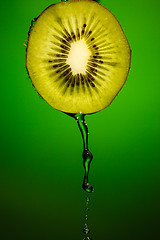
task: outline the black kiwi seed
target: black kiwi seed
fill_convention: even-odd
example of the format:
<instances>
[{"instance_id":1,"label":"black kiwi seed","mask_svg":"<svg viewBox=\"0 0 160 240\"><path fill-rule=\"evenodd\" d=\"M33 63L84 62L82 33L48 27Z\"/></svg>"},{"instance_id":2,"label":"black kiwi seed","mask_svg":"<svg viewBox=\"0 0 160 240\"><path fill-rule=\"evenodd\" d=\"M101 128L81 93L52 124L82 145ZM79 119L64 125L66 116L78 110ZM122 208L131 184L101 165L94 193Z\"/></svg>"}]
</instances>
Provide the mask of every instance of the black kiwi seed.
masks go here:
<instances>
[{"instance_id":1,"label":"black kiwi seed","mask_svg":"<svg viewBox=\"0 0 160 240\"><path fill-rule=\"evenodd\" d=\"M95 87L95 85L88 77L88 81L90 85L90 86Z\"/></svg>"},{"instance_id":2,"label":"black kiwi seed","mask_svg":"<svg viewBox=\"0 0 160 240\"><path fill-rule=\"evenodd\" d=\"M65 38L67 42L71 42L72 40L71 36L68 34Z\"/></svg>"},{"instance_id":3,"label":"black kiwi seed","mask_svg":"<svg viewBox=\"0 0 160 240\"><path fill-rule=\"evenodd\" d=\"M65 74L66 75L71 72L71 68L67 69L63 74L64 75Z\"/></svg>"},{"instance_id":4,"label":"black kiwi seed","mask_svg":"<svg viewBox=\"0 0 160 240\"><path fill-rule=\"evenodd\" d=\"M67 44L66 40L62 39L62 43Z\"/></svg>"},{"instance_id":5,"label":"black kiwi seed","mask_svg":"<svg viewBox=\"0 0 160 240\"><path fill-rule=\"evenodd\" d=\"M83 27L84 29L86 26L86 24L84 24Z\"/></svg>"},{"instance_id":6,"label":"black kiwi seed","mask_svg":"<svg viewBox=\"0 0 160 240\"><path fill-rule=\"evenodd\" d=\"M93 45L94 48L96 48L96 45Z\"/></svg>"},{"instance_id":7,"label":"black kiwi seed","mask_svg":"<svg viewBox=\"0 0 160 240\"><path fill-rule=\"evenodd\" d=\"M67 70L62 73L62 75L64 78L67 74L67 72L65 72L69 70L67 68Z\"/></svg>"},{"instance_id":8,"label":"black kiwi seed","mask_svg":"<svg viewBox=\"0 0 160 240\"><path fill-rule=\"evenodd\" d=\"M91 63L89 64L96 68L97 66L97 64L93 63Z\"/></svg>"},{"instance_id":9,"label":"black kiwi seed","mask_svg":"<svg viewBox=\"0 0 160 240\"><path fill-rule=\"evenodd\" d=\"M64 45L60 45L60 47L66 50L70 49Z\"/></svg>"},{"instance_id":10,"label":"black kiwi seed","mask_svg":"<svg viewBox=\"0 0 160 240\"><path fill-rule=\"evenodd\" d=\"M65 50L61 50L61 53L66 53L66 51Z\"/></svg>"},{"instance_id":11,"label":"black kiwi seed","mask_svg":"<svg viewBox=\"0 0 160 240\"><path fill-rule=\"evenodd\" d=\"M92 75L97 76L97 73L94 71L92 71Z\"/></svg>"},{"instance_id":12,"label":"black kiwi seed","mask_svg":"<svg viewBox=\"0 0 160 240\"><path fill-rule=\"evenodd\" d=\"M54 61L50 60L48 60L49 63L50 61L50 63Z\"/></svg>"},{"instance_id":13,"label":"black kiwi seed","mask_svg":"<svg viewBox=\"0 0 160 240\"><path fill-rule=\"evenodd\" d=\"M82 30L82 36L84 34L84 30Z\"/></svg>"},{"instance_id":14,"label":"black kiwi seed","mask_svg":"<svg viewBox=\"0 0 160 240\"><path fill-rule=\"evenodd\" d=\"M90 40L93 41L95 39L93 38Z\"/></svg>"},{"instance_id":15,"label":"black kiwi seed","mask_svg":"<svg viewBox=\"0 0 160 240\"><path fill-rule=\"evenodd\" d=\"M67 67L67 65L63 64L60 68L56 70L56 73L63 72Z\"/></svg>"},{"instance_id":16,"label":"black kiwi seed","mask_svg":"<svg viewBox=\"0 0 160 240\"><path fill-rule=\"evenodd\" d=\"M92 67L90 67L90 71L94 72L98 72L96 71L98 70Z\"/></svg>"},{"instance_id":17,"label":"black kiwi seed","mask_svg":"<svg viewBox=\"0 0 160 240\"><path fill-rule=\"evenodd\" d=\"M64 66L64 63L59 64L53 65L53 68L58 68Z\"/></svg>"},{"instance_id":18,"label":"black kiwi seed","mask_svg":"<svg viewBox=\"0 0 160 240\"><path fill-rule=\"evenodd\" d=\"M80 39L80 35L79 28L77 28L77 33L78 39Z\"/></svg>"},{"instance_id":19,"label":"black kiwi seed","mask_svg":"<svg viewBox=\"0 0 160 240\"><path fill-rule=\"evenodd\" d=\"M62 76L64 78L65 82L69 80L72 76L71 69L67 69L66 71L62 73L59 77L61 78ZM67 73L65 72L68 71Z\"/></svg>"},{"instance_id":20,"label":"black kiwi seed","mask_svg":"<svg viewBox=\"0 0 160 240\"><path fill-rule=\"evenodd\" d=\"M65 63L65 61L66 60L62 59L58 58L60 59L55 59L54 62L59 63L57 62L61 62ZM52 62L53 62L53 61L52 60Z\"/></svg>"},{"instance_id":21,"label":"black kiwi seed","mask_svg":"<svg viewBox=\"0 0 160 240\"><path fill-rule=\"evenodd\" d=\"M70 83L72 82L73 76L68 80L67 88L68 86L69 88Z\"/></svg>"},{"instance_id":22,"label":"black kiwi seed","mask_svg":"<svg viewBox=\"0 0 160 240\"><path fill-rule=\"evenodd\" d=\"M81 75L77 74L77 78L76 85L79 86L80 82L80 76Z\"/></svg>"},{"instance_id":23,"label":"black kiwi seed","mask_svg":"<svg viewBox=\"0 0 160 240\"><path fill-rule=\"evenodd\" d=\"M67 76L64 80L65 82L69 82L69 81L72 77L72 75Z\"/></svg>"},{"instance_id":24,"label":"black kiwi seed","mask_svg":"<svg viewBox=\"0 0 160 240\"><path fill-rule=\"evenodd\" d=\"M81 82L83 86L84 84L84 77L81 73Z\"/></svg>"},{"instance_id":25,"label":"black kiwi seed","mask_svg":"<svg viewBox=\"0 0 160 240\"><path fill-rule=\"evenodd\" d=\"M94 81L94 77L89 73L87 73L87 79L91 81Z\"/></svg>"},{"instance_id":26,"label":"black kiwi seed","mask_svg":"<svg viewBox=\"0 0 160 240\"><path fill-rule=\"evenodd\" d=\"M72 39L70 35L68 38L69 41L72 41Z\"/></svg>"},{"instance_id":27,"label":"black kiwi seed","mask_svg":"<svg viewBox=\"0 0 160 240\"><path fill-rule=\"evenodd\" d=\"M76 85L79 86L79 76L76 82Z\"/></svg>"},{"instance_id":28,"label":"black kiwi seed","mask_svg":"<svg viewBox=\"0 0 160 240\"><path fill-rule=\"evenodd\" d=\"M57 65L53 65L53 68L57 68L59 66Z\"/></svg>"},{"instance_id":29,"label":"black kiwi seed","mask_svg":"<svg viewBox=\"0 0 160 240\"><path fill-rule=\"evenodd\" d=\"M75 35L72 31L71 33L73 39L74 38L75 40Z\"/></svg>"},{"instance_id":30,"label":"black kiwi seed","mask_svg":"<svg viewBox=\"0 0 160 240\"><path fill-rule=\"evenodd\" d=\"M69 78L70 77L65 78L65 82L66 82L70 79Z\"/></svg>"},{"instance_id":31,"label":"black kiwi seed","mask_svg":"<svg viewBox=\"0 0 160 240\"><path fill-rule=\"evenodd\" d=\"M90 32L87 34L91 35L92 33L92 31L88 31Z\"/></svg>"},{"instance_id":32,"label":"black kiwi seed","mask_svg":"<svg viewBox=\"0 0 160 240\"><path fill-rule=\"evenodd\" d=\"M75 85L77 75L73 76L73 77L71 86L74 87Z\"/></svg>"},{"instance_id":33,"label":"black kiwi seed","mask_svg":"<svg viewBox=\"0 0 160 240\"><path fill-rule=\"evenodd\" d=\"M67 39L65 40L67 41L71 41L72 39L70 35L66 29L64 29L65 33L63 36L63 38Z\"/></svg>"},{"instance_id":34,"label":"black kiwi seed","mask_svg":"<svg viewBox=\"0 0 160 240\"><path fill-rule=\"evenodd\" d=\"M57 57L66 58L66 55L62 54L61 55L57 55Z\"/></svg>"},{"instance_id":35,"label":"black kiwi seed","mask_svg":"<svg viewBox=\"0 0 160 240\"><path fill-rule=\"evenodd\" d=\"M86 81L86 86L89 87L89 84L87 80Z\"/></svg>"},{"instance_id":36,"label":"black kiwi seed","mask_svg":"<svg viewBox=\"0 0 160 240\"><path fill-rule=\"evenodd\" d=\"M96 63L99 62L97 59L92 59L92 62Z\"/></svg>"}]
</instances>

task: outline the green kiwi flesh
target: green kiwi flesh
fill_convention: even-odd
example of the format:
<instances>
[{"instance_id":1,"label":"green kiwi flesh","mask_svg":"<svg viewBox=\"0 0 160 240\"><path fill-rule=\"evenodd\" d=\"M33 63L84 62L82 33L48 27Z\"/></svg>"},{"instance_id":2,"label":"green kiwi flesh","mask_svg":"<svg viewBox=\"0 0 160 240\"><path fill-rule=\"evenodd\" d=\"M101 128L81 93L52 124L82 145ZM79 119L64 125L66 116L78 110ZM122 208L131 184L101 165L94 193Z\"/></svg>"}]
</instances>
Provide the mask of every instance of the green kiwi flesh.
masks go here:
<instances>
[{"instance_id":1,"label":"green kiwi flesh","mask_svg":"<svg viewBox=\"0 0 160 240\"><path fill-rule=\"evenodd\" d=\"M110 104L123 86L127 78L130 66L131 53L129 44L119 23L112 13L101 5L94 1L86 1L82 0L78 1L61 2L50 6L39 16L30 31L29 36L27 50L26 66L31 80L37 91L52 107L58 110L69 113L79 113L88 114L100 111L110 105Z\"/></svg>"}]
</instances>

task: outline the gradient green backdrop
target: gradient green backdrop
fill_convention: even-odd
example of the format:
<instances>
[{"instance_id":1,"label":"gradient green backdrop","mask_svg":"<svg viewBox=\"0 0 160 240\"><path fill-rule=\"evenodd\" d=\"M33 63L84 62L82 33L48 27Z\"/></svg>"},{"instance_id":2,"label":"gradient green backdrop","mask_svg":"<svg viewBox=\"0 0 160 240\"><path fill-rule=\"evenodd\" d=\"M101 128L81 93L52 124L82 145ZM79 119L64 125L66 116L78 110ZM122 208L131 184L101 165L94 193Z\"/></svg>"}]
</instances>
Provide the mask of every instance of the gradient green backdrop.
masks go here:
<instances>
[{"instance_id":1,"label":"gradient green backdrop","mask_svg":"<svg viewBox=\"0 0 160 240\"><path fill-rule=\"evenodd\" d=\"M27 40L27 33L32 19L37 16L49 5L56 2L49 0L31 0L25 1L18 0L1 2L1 39L1 56L0 60L1 72L1 129L0 192L0 240L51 240L58 239L83 240L83 235L85 198L87 194L81 188L84 171L82 164L82 139L75 121L66 115L53 109L37 95L29 80L25 66L25 44ZM100 2L113 13L121 23L132 49L132 63L128 79L124 87L109 108L86 118L89 129L89 145L94 157L91 167L90 182L95 188L95 192L91 194L89 218L89 224L91 231L91 239L96 240L155 240L160 239L160 158L159 152L160 122L160 79L159 75L160 43L160 0L109 0Z\"/></svg>"}]
</instances>

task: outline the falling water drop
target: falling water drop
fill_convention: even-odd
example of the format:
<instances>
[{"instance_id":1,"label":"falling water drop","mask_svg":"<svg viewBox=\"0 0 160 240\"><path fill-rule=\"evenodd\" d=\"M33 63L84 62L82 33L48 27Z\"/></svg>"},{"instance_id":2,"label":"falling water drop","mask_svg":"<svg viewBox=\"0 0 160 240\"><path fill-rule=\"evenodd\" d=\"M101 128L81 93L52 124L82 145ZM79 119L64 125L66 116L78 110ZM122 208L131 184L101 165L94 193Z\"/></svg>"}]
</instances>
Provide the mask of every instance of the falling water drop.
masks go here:
<instances>
[{"instance_id":1,"label":"falling water drop","mask_svg":"<svg viewBox=\"0 0 160 240\"><path fill-rule=\"evenodd\" d=\"M88 225L86 225L83 230L83 231L85 234L89 234L90 232L89 227L88 229Z\"/></svg>"},{"instance_id":2,"label":"falling water drop","mask_svg":"<svg viewBox=\"0 0 160 240\"><path fill-rule=\"evenodd\" d=\"M88 215L85 215L85 220L88 220Z\"/></svg>"},{"instance_id":3,"label":"falling water drop","mask_svg":"<svg viewBox=\"0 0 160 240\"><path fill-rule=\"evenodd\" d=\"M89 207L88 207L90 199L89 197L86 197L86 202L85 206L86 204L85 209L85 222L83 230L84 234L86 234L87 235L84 239L83 237L83 240L91 240L91 239L88 235L89 233L90 235L90 230L88 224L88 215Z\"/></svg>"},{"instance_id":4,"label":"falling water drop","mask_svg":"<svg viewBox=\"0 0 160 240\"><path fill-rule=\"evenodd\" d=\"M88 236L83 239L84 240L93 240Z\"/></svg>"}]
</instances>

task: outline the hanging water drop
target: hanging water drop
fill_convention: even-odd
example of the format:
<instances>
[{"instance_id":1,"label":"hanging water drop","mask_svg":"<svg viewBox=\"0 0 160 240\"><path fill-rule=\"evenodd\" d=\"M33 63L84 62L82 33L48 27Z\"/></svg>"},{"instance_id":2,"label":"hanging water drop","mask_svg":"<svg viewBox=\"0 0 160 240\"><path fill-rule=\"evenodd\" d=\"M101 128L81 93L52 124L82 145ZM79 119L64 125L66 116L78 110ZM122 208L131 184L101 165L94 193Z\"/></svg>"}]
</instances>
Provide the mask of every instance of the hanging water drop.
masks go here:
<instances>
[{"instance_id":1,"label":"hanging water drop","mask_svg":"<svg viewBox=\"0 0 160 240\"><path fill-rule=\"evenodd\" d=\"M81 114L78 114L74 115L74 119L75 118L77 122L82 135L84 148L82 156L83 158L83 164L85 171L84 179L83 182L82 186L85 191L89 193L93 192L94 188L89 184L88 179L89 174L90 164L93 158L93 156L91 152L89 151L88 146L88 128L86 123L84 119L85 115Z\"/></svg>"}]
</instances>

